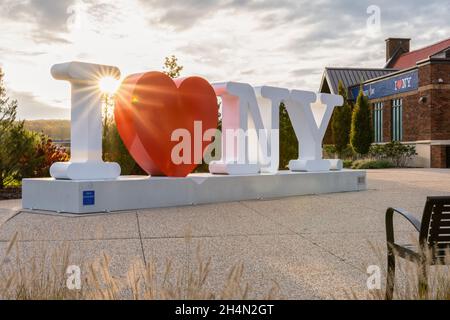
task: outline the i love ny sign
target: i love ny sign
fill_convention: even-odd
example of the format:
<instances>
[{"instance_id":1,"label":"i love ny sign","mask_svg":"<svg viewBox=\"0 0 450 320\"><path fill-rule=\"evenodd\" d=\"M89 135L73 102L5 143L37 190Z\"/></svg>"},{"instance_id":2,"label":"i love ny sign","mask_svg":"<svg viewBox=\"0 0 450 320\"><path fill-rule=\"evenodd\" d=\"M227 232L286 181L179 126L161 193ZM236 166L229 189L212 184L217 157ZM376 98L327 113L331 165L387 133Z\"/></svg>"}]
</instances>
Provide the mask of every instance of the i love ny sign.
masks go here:
<instances>
[{"instance_id":1,"label":"i love ny sign","mask_svg":"<svg viewBox=\"0 0 450 320\"><path fill-rule=\"evenodd\" d=\"M281 102L285 105L299 142L299 158L290 160L289 167L290 171L318 171L341 170L342 161L322 159L322 142L334 108L343 104L342 96L268 86L254 87L248 84L236 82L211 83L200 77L173 79L160 72L147 72L126 76L116 94L114 115L119 134L133 158L148 174L154 176L185 177L203 162L208 163L211 174L239 175L265 173L276 174L279 166L279 110ZM55 163L51 168L51 176L57 179L87 180L98 179L114 179L120 175L120 166L115 163L105 163L102 159L102 144L101 93L98 87L99 79L106 77L120 78L120 71L116 67L76 62L53 65L52 74L55 79L70 81L72 90L71 123L71 161L66 163ZM220 100L221 130L218 130L219 116L219 104Z\"/></svg>"}]
</instances>

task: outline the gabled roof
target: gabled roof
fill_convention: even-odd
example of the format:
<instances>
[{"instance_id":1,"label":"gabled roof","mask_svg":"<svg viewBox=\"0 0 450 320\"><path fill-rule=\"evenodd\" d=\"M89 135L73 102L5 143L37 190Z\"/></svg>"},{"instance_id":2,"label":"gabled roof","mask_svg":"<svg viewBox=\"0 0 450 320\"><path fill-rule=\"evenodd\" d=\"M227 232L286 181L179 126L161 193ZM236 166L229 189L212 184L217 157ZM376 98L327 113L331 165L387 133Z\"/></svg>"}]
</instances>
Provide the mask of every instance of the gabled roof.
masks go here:
<instances>
[{"instance_id":1,"label":"gabled roof","mask_svg":"<svg viewBox=\"0 0 450 320\"><path fill-rule=\"evenodd\" d=\"M438 52L439 53L434 54L431 56L429 57L431 58L446 59L450 58L450 47L443 50Z\"/></svg>"},{"instance_id":2,"label":"gabled roof","mask_svg":"<svg viewBox=\"0 0 450 320\"><path fill-rule=\"evenodd\" d=\"M407 53L402 47L403 46L399 46L396 50L392 56L386 63L384 66L384 68L390 68L394 65L397 60L402 54Z\"/></svg>"},{"instance_id":3,"label":"gabled roof","mask_svg":"<svg viewBox=\"0 0 450 320\"><path fill-rule=\"evenodd\" d=\"M415 66L417 62L427 59L431 56L446 49L450 47L450 38L447 39L421 49L401 54L396 61L392 64L392 68L399 69L404 69L409 68Z\"/></svg>"},{"instance_id":4,"label":"gabled roof","mask_svg":"<svg viewBox=\"0 0 450 320\"><path fill-rule=\"evenodd\" d=\"M362 83L368 80L380 77L392 73L398 70L392 69L366 68L341 68L327 67L325 69L320 87L320 92L328 92L334 94L338 94L338 84L340 80L341 80L346 88Z\"/></svg>"}]
</instances>

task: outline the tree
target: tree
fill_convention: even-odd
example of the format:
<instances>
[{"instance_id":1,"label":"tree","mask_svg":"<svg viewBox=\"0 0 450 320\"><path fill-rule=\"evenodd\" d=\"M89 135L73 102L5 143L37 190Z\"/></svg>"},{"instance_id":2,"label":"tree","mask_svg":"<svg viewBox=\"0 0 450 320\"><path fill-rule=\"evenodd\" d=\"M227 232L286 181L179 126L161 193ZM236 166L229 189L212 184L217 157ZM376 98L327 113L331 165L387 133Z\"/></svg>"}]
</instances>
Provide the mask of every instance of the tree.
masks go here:
<instances>
[{"instance_id":1,"label":"tree","mask_svg":"<svg viewBox=\"0 0 450 320\"><path fill-rule=\"evenodd\" d=\"M3 73L0 69L0 175L0 190L9 184L26 177L37 177L48 176L48 172L52 163L58 161L66 161L68 157L64 150L54 145L45 135L36 133L25 129L24 125L24 121L17 121L16 117L18 105L16 100L10 100L7 96L6 88L3 84Z\"/></svg>"},{"instance_id":2,"label":"tree","mask_svg":"<svg viewBox=\"0 0 450 320\"><path fill-rule=\"evenodd\" d=\"M114 98L114 94L104 94L102 98L103 106L103 133L102 137L103 151L103 159L106 161L115 162L119 164L121 168L121 175L145 175L145 173L138 165L128 151L121 138L114 120L114 116L113 111L115 102Z\"/></svg>"},{"instance_id":3,"label":"tree","mask_svg":"<svg viewBox=\"0 0 450 320\"><path fill-rule=\"evenodd\" d=\"M19 172L21 165L21 158L23 155L30 154L32 147L33 137L25 131L23 122L16 122L16 117L18 105L16 100L12 100L7 97L6 89L3 83L4 72L0 69L0 139L1 143L0 148L0 189L3 189L8 183L14 181Z\"/></svg>"},{"instance_id":4,"label":"tree","mask_svg":"<svg viewBox=\"0 0 450 320\"><path fill-rule=\"evenodd\" d=\"M102 140L104 145L106 140L109 136L110 125L113 124L113 112L115 104L114 100L115 94L113 93L103 93L102 96L102 117L103 121L102 126L103 129L102 134Z\"/></svg>"},{"instance_id":5,"label":"tree","mask_svg":"<svg viewBox=\"0 0 450 320\"><path fill-rule=\"evenodd\" d=\"M351 107L348 102L347 90L341 81L339 81L338 94L344 98L344 102L343 106L336 108L333 115L332 122L332 131L333 141L335 145L336 151L341 159L344 150L346 149L350 142L350 135L352 119L352 112Z\"/></svg>"},{"instance_id":6,"label":"tree","mask_svg":"<svg viewBox=\"0 0 450 320\"><path fill-rule=\"evenodd\" d=\"M36 144L36 135L33 133L25 130L23 126L23 122L15 123L8 127L7 131L4 131L2 137L2 143L0 147L0 190L11 183L24 177L23 173L36 164L39 159L33 157L35 142Z\"/></svg>"},{"instance_id":7,"label":"tree","mask_svg":"<svg viewBox=\"0 0 450 320\"><path fill-rule=\"evenodd\" d=\"M184 68L184 67L178 64L178 58L174 55L165 58L164 66L163 68L163 72L167 75L172 78L177 78L180 76L181 72Z\"/></svg>"},{"instance_id":8,"label":"tree","mask_svg":"<svg viewBox=\"0 0 450 320\"><path fill-rule=\"evenodd\" d=\"M10 100L6 95L6 89L3 82L4 73L0 67L0 141L4 141L4 136L7 132L9 128L13 125L16 118L17 108L17 100Z\"/></svg>"},{"instance_id":9,"label":"tree","mask_svg":"<svg viewBox=\"0 0 450 320\"><path fill-rule=\"evenodd\" d=\"M280 151L279 155L280 157L279 162L279 166L280 170L285 170L288 165L290 160L297 159L299 154L298 145L298 141L290 119L284 103L280 105L279 117L280 121L279 139L280 147Z\"/></svg>"},{"instance_id":10,"label":"tree","mask_svg":"<svg viewBox=\"0 0 450 320\"><path fill-rule=\"evenodd\" d=\"M373 135L371 117L369 105L368 98L364 95L362 87L361 88L352 114L351 135L350 139L352 147L357 154L366 155L369 151L371 145L373 141Z\"/></svg>"},{"instance_id":11,"label":"tree","mask_svg":"<svg viewBox=\"0 0 450 320\"><path fill-rule=\"evenodd\" d=\"M25 129L39 133L43 133L54 140L70 140L70 120L27 120L25 123Z\"/></svg>"}]
</instances>

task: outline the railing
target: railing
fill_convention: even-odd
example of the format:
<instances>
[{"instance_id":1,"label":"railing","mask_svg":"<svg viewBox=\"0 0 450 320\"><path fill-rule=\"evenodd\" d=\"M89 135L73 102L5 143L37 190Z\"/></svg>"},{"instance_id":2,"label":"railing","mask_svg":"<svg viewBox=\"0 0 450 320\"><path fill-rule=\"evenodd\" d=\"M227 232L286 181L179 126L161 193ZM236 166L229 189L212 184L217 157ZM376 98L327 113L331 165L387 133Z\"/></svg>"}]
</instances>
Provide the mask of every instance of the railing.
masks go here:
<instances>
[{"instance_id":1,"label":"railing","mask_svg":"<svg viewBox=\"0 0 450 320\"><path fill-rule=\"evenodd\" d=\"M58 145L58 146L66 148L66 150L70 150L71 140L52 140L54 144Z\"/></svg>"}]
</instances>

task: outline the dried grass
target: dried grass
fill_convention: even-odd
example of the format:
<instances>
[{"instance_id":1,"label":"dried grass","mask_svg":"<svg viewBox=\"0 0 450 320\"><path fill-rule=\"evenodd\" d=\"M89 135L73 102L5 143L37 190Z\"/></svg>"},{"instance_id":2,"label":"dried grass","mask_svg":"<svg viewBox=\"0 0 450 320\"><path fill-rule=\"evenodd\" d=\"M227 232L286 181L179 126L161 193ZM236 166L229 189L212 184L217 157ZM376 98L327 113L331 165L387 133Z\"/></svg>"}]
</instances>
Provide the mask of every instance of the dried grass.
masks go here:
<instances>
[{"instance_id":1,"label":"dried grass","mask_svg":"<svg viewBox=\"0 0 450 320\"><path fill-rule=\"evenodd\" d=\"M36 250L42 255L25 259L21 253L17 233L9 243L4 258L0 263L0 299L27 300L70 300L74 299L103 300L131 299L138 300L171 300L192 299L196 300L227 299L276 299L281 297L279 287L275 284L266 295L260 296L251 292L250 287L244 280L244 264L239 264L232 267L222 286L213 290L207 285L212 271L211 259L203 259L198 248L195 267L187 267L175 268L172 261L168 260L160 271L156 260L149 261L145 266L141 260L131 263L126 274L117 278L111 271L111 259L107 254L103 254L97 261L86 262L83 268L85 272L82 279L82 290L69 290L66 285L67 277L66 271L70 263L70 246L66 244L59 247L49 254L48 250Z\"/></svg>"},{"instance_id":2,"label":"dried grass","mask_svg":"<svg viewBox=\"0 0 450 320\"><path fill-rule=\"evenodd\" d=\"M445 257L440 265L429 266L432 259L432 253L430 249L426 249L424 253L428 265L428 291L424 292L419 289L419 282L420 268L416 263L400 258L397 254L396 259L396 267L394 293L394 299L399 300L450 300L450 251L447 251ZM383 286L381 290L370 290L368 295L363 297L353 292L347 292L348 299L360 299L385 300L385 288L387 272L386 251L370 243L373 252L376 256L379 263L384 280Z\"/></svg>"}]
</instances>

